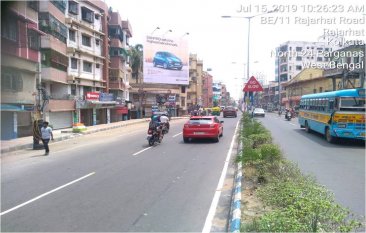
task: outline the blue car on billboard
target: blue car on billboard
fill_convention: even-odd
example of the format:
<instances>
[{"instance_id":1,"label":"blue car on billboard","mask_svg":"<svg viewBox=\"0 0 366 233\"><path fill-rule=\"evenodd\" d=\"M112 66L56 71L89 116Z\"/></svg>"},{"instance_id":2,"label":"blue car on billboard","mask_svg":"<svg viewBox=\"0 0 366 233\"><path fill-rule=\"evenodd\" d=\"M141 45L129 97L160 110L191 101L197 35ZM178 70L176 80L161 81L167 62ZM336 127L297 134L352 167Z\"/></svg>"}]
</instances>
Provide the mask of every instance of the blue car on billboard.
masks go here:
<instances>
[{"instance_id":1,"label":"blue car on billboard","mask_svg":"<svg viewBox=\"0 0 366 233\"><path fill-rule=\"evenodd\" d=\"M157 51L153 59L153 65L154 67L158 66L162 66L165 69L176 69L181 70L183 66L183 64L180 58L171 53L163 51L159 51L158 53Z\"/></svg>"}]
</instances>

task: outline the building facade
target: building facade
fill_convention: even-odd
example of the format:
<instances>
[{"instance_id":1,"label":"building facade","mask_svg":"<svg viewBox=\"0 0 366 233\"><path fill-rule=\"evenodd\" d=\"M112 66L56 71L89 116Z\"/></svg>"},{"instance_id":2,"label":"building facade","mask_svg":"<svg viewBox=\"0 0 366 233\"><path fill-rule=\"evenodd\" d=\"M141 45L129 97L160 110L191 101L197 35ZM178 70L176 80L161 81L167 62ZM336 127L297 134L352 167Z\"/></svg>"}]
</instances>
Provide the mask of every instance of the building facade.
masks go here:
<instances>
[{"instance_id":1,"label":"building facade","mask_svg":"<svg viewBox=\"0 0 366 233\"><path fill-rule=\"evenodd\" d=\"M202 88L203 66L203 61L198 59L196 54L190 54L189 63L190 63L189 68L189 84L187 90L187 107L189 111L194 108L198 106L202 106L203 104Z\"/></svg>"},{"instance_id":2,"label":"building facade","mask_svg":"<svg viewBox=\"0 0 366 233\"><path fill-rule=\"evenodd\" d=\"M287 82L282 84L282 89L286 92L286 96L282 100L282 105L288 108L290 107L294 107L298 106L302 95L317 93L332 91L332 83L330 79L325 78L323 74L325 70L319 69L305 69L297 75L291 80Z\"/></svg>"},{"instance_id":3,"label":"building facade","mask_svg":"<svg viewBox=\"0 0 366 233\"><path fill-rule=\"evenodd\" d=\"M131 76L131 70L128 64L128 54L129 38L132 37L132 27L128 21L122 21L119 13L115 12L109 11L109 15L110 19L108 23L108 30L110 41L109 53L110 57L109 78L109 92L113 94L115 101L116 99L117 104L115 108L111 109L111 122L115 122L123 120L126 120L131 117L129 113L131 109L128 104L130 102L129 98L129 91L131 87L129 84L129 80Z\"/></svg>"},{"instance_id":4,"label":"building facade","mask_svg":"<svg viewBox=\"0 0 366 233\"><path fill-rule=\"evenodd\" d=\"M203 72L202 83L202 89L203 107L207 108L213 106L213 91L212 87L213 83L213 76L211 75L207 72Z\"/></svg>"},{"instance_id":5,"label":"building facade","mask_svg":"<svg viewBox=\"0 0 366 233\"><path fill-rule=\"evenodd\" d=\"M287 41L276 48L275 53L275 80L278 81L280 77L280 82L286 82L290 80L303 70L307 68L321 67L326 68L331 58L330 57L331 52L339 49L340 47L336 45L325 43L327 42L317 42L295 41Z\"/></svg>"},{"instance_id":6,"label":"building facade","mask_svg":"<svg viewBox=\"0 0 366 233\"><path fill-rule=\"evenodd\" d=\"M1 4L1 100L1 140L7 140L32 135L32 124L36 108L37 84L39 80L40 37L43 33L38 30L38 18L39 2L11 1L3 2Z\"/></svg>"}]
</instances>

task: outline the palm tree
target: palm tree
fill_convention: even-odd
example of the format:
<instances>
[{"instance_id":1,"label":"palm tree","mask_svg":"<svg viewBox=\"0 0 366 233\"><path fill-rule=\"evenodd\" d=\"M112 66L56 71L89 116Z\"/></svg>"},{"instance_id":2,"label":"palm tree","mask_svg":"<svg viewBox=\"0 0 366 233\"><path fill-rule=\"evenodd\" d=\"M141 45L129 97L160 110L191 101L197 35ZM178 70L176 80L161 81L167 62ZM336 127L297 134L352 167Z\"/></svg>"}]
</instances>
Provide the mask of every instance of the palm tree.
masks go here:
<instances>
[{"instance_id":1,"label":"palm tree","mask_svg":"<svg viewBox=\"0 0 366 233\"><path fill-rule=\"evenodd\" d=\"M137 84L139 81L139 75L143 70L143 46L140 44L138 44L134 46L130 46L129 52L130 60L130 66L132 70L132 78L135 78Z\"/></svg>"}]
</instances>

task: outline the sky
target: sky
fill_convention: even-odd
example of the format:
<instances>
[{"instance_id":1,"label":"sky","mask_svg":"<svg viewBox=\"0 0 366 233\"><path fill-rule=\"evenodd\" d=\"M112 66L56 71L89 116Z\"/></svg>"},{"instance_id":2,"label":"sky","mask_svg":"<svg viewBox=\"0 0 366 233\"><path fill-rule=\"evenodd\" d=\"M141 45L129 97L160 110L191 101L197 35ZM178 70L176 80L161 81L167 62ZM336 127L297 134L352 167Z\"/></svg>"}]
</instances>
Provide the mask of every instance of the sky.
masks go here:
<instances>
[{"instance_id":1,"label":"sky","mask_svg":"<svg viewBox=\"0 0 366 233\"><path fill-rule=\"evenodd\" d=\"M249 76L253 75L266 82L275 80L275 48L287 41L308 41L317 42L324 34L324 30L350 30L355 33L365 30L366 5L364 0L345 1L341 0L310 0L306 1L294 0L281 0L277 1L265 0L135 0L105 0L112 9L119 12L123 20L129 20L133 31L133 36L130 40L130 45L143 44L146 35L163 35L175 37L187 36L189 47L189 52L197 55L203 62L204 70L211 69L210 74L214 76L214 81L220 81L225 83L232 96L237 100L240 96L244 83L247 78L247 54L248 20L244 18L221 18L225 15L240 17L257 16L251 19L250 28L250 43ZM358 35L347 35L346 39L352 39L365 41L365 34ZM258 15L277 8L278 12L274 13ZM312 19L312 24L306 25L306 19ZM157 27L161 28L154 31Z\"/></svg>"}]
</instances>

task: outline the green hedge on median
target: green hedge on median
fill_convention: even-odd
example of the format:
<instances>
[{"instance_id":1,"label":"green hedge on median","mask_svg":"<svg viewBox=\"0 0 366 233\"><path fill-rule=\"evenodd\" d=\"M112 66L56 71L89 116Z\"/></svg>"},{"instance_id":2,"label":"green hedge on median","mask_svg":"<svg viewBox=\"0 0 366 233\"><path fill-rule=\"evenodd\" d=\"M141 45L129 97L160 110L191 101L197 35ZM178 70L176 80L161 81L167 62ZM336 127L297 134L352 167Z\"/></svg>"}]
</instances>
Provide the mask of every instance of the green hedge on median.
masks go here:
<instances>
[{"instance_id":1,"label":"green hedge on median","mask_svg":"<svg viewBox=\"0 0 366 233\"><path fill-rule=\"evenodd\" d=\"M255 192L264 205L268 206L271 211L267 212L263 215L252 222L243 222L241 231L266 232L348 232L353 231L360 227L361 223L355 217L351 215L349 210L338 205L335 200L333 194L324 187L318 184L314 178L310 176L304 176L296 165L284 158L280 149L277 145L272 144L272 138L270 132L266 129L256 120L251 118L248 114L244 114L241 121L242 125L240 133L241 142L243 146L242 152L238 155L237 161L242 161L244 170L248 167L254 168L256 172L256 181L259 185Z\"/></svg>"}]
</instances>

